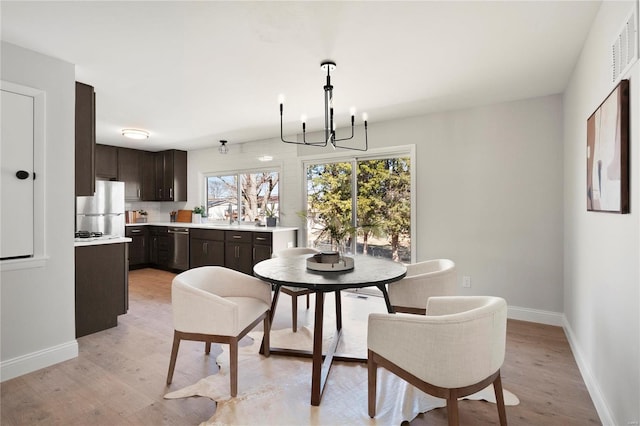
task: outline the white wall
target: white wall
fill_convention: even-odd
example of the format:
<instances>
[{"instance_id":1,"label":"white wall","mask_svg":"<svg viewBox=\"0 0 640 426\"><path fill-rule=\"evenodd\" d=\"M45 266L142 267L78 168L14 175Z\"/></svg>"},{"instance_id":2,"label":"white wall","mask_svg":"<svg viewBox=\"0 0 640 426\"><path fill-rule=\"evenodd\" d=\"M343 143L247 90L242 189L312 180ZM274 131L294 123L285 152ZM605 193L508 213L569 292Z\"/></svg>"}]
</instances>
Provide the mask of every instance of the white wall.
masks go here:
<instances>
[{"instance_id":1,"label":"white wall","mask_svg":"<svg viewBox=\"0 0 640 426\"><path fill-rule=\"evenodd\" d=\"M42 267L23 269L13 269L7 266L7 261L3 261L0 286L1 310L1 379L5 380L39 368L77 356L78 350L75 338L74 253L73 235L74 227L74 136L75 70L74 65L3 42L1 54L2 65L1 76L2 80L45 91L46 101L46 116L44 170L36 170L37 179L44 179L45 220L44 224L45 258Z\"/></svg>"},{"instance_id":2,"label":"white wall","mask_svg":"<svg viewBox=\"0 0 640 426\"><path fill-rule=\"evenodd\" d=\"M446 256L457 263L460 282L464 274L471 277L472 289L460 289L460 294L493 294L505 297L511 306L510 316L557 324L561 323L563 266L562 261L562 104L560 95L471 109L369 124L369 141L372 150L395 145L415 144L417 169L417 261ZM303 171L297 146L283 144L276 139L231 147L231 153L222 157L215 148L188 152L189 204L195 205L204 203L203 173L261 166L257 158L264 148L282 168L283 224L301 226L295 212L302 209ZM305 155L315 152L320 157L331 151L304 147L299 152Z\"/></svg>"},{"instance_id":3,"label":"white wall","mask_svg":"<svg viewBox=\"0 0 640 426\"><path fill-rule=\"evenodd\" d=\"M639 269L640 265L639 192L640 113L640 66L637 62L629 75L631 92L630 167L631 174L630 215L586 212L586 121L614 87L610 81L609 46L632 7L631 2L603 2L564 96L565 216L565 244L564 311L567 323L566 327L573 350L604 425L631 425L640 422L640 288Z\"/></svg>"}]
</instances>

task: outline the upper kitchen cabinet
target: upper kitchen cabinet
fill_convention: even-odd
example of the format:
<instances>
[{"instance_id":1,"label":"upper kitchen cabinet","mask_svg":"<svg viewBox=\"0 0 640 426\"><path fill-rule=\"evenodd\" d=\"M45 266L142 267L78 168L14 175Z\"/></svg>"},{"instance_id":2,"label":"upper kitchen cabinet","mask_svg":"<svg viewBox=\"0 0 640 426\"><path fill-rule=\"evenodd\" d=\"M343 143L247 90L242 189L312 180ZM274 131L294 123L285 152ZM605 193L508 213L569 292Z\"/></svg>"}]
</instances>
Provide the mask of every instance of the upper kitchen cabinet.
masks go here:
<instances>
[{"instance_id":1,"label":"upper kitchen cabinet","mask_svg":"<svg viewBox=\"0 0 640 426\"><path fill-rule=\"evenodd\" d=\"M117 155L117 172L118 180L125 182L125 201L138 201L142 200L142 157L144 152L139 150L126 148L118 148Z\"/></svg>"},{"instance_id":2,"label":"upper kitchen cabinet","mask_svg":"<svg viewBox=\"0 0 640 426\"><path fill-rule=\"evenodd\" d=\"M168 150L155 153L155 163L154 167L155 173L155 200L160 201L187 201L187 155L186 151L174 150Z\"/></svg>"},{"instance_id":3,"label":"upper kitchen cabinet","mask_svg":"<svg viewBox=\"0 0 640 426\"><path fill-rule=\"evenodd\" d=\"M95 93L93 87L84 83L76 82L75 117L75 192L76 196L93 196L95 191L95 149L96 145L95 140Z\"/></svg>"},{"instance_id":4,"label":"upper kitchen cabinet","mask_svg":"<svg viewBox=\"0 0 640 426\"><path fill-rule=\"evenodd\" d=\"M96 161L95 170L95 175L97 179L104 180L118 180L118 148L114 146L97 144L95 154Z\"/></svg>"}]
</instances>

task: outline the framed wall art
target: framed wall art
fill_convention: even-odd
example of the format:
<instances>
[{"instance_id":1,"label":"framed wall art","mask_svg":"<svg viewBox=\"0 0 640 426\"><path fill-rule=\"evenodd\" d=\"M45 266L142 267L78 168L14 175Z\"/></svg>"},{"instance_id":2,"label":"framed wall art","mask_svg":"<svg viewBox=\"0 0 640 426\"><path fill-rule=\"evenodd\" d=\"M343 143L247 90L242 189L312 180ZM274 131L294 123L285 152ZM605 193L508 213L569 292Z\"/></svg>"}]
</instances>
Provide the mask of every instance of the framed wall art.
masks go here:
<instances>
[{"instance_id":1,"label":"framed wall art","mask_svg":"<svg viewBox=\"0 0 640 426\"><path fill-rule=\"evenodd\" d=\"M591 116L587 119L587 210L591 211L615 213L629 213L629 80L621 80L613 90Z\"/></svg>"}]
</instances>

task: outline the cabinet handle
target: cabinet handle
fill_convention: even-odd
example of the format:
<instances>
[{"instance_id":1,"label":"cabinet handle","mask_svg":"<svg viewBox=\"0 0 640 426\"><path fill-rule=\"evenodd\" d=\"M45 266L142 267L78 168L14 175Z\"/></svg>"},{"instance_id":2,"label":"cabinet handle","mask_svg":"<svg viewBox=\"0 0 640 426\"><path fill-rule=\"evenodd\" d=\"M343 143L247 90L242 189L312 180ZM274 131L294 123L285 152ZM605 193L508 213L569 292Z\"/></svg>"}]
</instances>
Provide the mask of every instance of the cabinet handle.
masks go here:
<instances>
[{"instance_id":1,"label":"cabinet handle","mask_svg":"<svg viewBox=\"0 0 640 426\"><path fill-rule=\"evenodd\" d=\"M254 246L253 251L253 260L257 259L256 258L256 250Z\"/></svg>"},{"instance_id":2,"label":"cabinet handle","mask_svg":"<svg viewBox=\"0 0 640 426\"><path fill-rule=\"evenodd\" d=\"M243 237L239 235L233 235L233 238L236 239L240 239Z\"/></svg>"},{"instance_id":3,"label":"cabinet handle","mask_svg":"<svg viewBox=\"0 0 640 426\"><path fill-rule=\"evenodd\" d=\"M208 243L206 242L204 243L203 244L203 251L205 255L208 254Z\"/></svg>"},{"instance_id":4,"label":"cabinet handle","mask_svg":"<svg viewBox=\"0 0 640 426\"><path fill-rule=\"evenodd\" d=\"M135 230L131 230L129 231L133 234L134 233L138 233L142 232L142 231L138 229L133 229Z\"/></svg>"},{"instance_id":5,"label":"cabinet handle","mask_svg":"<svg viewBox=\"0 0 640 426\"><path fill-rule=\"evenodd\" d=\"M261 241L266 241L266 238L264 237L256 237L256 240Z\"/></svg>"},{"instance_id":6,"label":"cabinet handle","mask_svg":"<svg viewBox=\"0 0 640 426\"><path fill-rule=\"evenodd\" d=\"M236 246L235 249L235 257L238 258L239 258L239 246Z\"/></svg>"},{"instance_id":7,"label":"cabinet handle","mask_svg":"<svg viewBox=\"0 0 640 426\"><path fill-rule=\"evenodd\" d=\"M173 199L173 188L169 188L169 198L172 199Z\"/></svg>"},{"instance_id":8,"label":"cabinet handle","mask_svg":"<svg viewBox=\"0 0 640 426\"><path fill-rule=\"evenodd\" d=\"M141 198L141 190L139 189L137 189L137 198Z\"/></svg>"},{"instance_id":9,"label":"cabinet handle","mask_svg":"<svg viewBox=\"0 0 640 426\"><path fill-rule=\"evenodd\" d=\"M159 193L159 198L162 199L162 189L160 188L158 189Z\"/></svg>"}]
</instances>

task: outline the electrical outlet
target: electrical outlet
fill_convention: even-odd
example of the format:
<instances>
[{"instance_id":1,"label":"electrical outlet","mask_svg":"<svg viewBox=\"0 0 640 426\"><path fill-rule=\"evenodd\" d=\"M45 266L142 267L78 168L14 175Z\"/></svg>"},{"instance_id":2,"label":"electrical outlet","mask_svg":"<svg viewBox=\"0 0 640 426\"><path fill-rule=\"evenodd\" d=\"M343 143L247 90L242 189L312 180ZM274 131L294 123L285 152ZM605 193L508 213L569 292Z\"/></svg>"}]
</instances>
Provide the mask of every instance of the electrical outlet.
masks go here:
<instances>
[{"instance_id":1,"label":"electrical outlet","mask_svg":"<svg viewBox=\"0 0 640 426\"><path fill-rule=\"evenodd\" d=\"M463 276L462 287L465 288L471 288L471 280L470 276Z\"/></svg>"}]
</instances>

